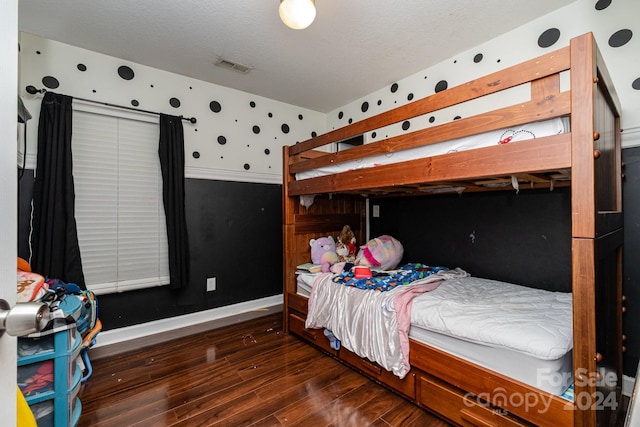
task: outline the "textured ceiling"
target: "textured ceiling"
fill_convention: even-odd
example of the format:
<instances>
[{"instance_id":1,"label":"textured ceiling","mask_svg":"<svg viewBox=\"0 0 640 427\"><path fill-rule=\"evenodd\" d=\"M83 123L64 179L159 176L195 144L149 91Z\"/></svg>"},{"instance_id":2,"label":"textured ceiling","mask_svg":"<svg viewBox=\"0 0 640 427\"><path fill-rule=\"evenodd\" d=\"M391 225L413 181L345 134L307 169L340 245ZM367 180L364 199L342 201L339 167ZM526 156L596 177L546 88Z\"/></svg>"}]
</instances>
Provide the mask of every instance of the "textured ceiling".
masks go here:
<instances>
[{"instance_id":1,"label":"textured ceiling","mask_svg":"<svg viewBox=\"0 0 640 427\"><path fill-rule=\"evenodd\" d=\"M574 1L570 0L438 0L341 0L316 0L317 16L315 22L306 30L290 30L278 18L279 0L20 0L19 5L19 30L43 37L142 64L322 112L329 112L398 80L429 67ZM250 67L252 71L246 74L214 66L219 56Z\"/></svg>"}]
</instances>

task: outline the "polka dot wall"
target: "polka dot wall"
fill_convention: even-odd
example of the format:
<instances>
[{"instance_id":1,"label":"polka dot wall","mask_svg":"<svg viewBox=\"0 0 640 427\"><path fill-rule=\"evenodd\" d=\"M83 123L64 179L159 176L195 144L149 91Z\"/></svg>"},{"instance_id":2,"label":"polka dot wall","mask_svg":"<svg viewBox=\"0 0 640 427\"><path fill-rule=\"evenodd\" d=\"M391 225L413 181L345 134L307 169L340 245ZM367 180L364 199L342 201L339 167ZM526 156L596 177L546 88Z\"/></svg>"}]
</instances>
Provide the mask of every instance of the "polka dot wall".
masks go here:
<instances>
[{"instance_id":1,"label":"polka dot wall","mask_svg":"<svg viewBox=\"0 0 640 427\"><path fill-rule=\"evenodd\" d=\"M623 146L640 145L640 22L640 0L579 0L565 7L467 51L458 54L434 66L397 81L390 81L387 86L326 114L313 111L144 66L131 61L108 56L26 34L21 34L20 69L20 93L30 111L38 117L40 97L27 94L24 89L28 84L74 96L198 119L196 125L184 121L187 175L191 177L277 183L281 181L281 147L348 124L441 91L567 45L571 38L590 31L594 34L614 82L622 107ZM481 111L489 101L494 108L501 103L506 105L528 99L526 87L510 91L506 97L456 106L370 132L365 137L369 142L467 117ZM37 121L30 121L28 153L34 153ZM425 55L431 47L425 45Z\"/></svg>"},{"instance_id":2,"label":"polka dot wall","mask_svg":"<svg viewBox=\"0 0 640 427\"><path fill-rule=\"evenodd\" d=\"M63 94L145 110L196 118L195 125L184 120L186 177L255 182L280 183L282 174L282 146L293 144L324 132L326 127L326 115L321 113L145 66L132 62L22 33L20 37L20 95L35 118L39 113L41 96L28 94L25 89L29 85ZM37 127L37 120L30 121L28 153L35 154Z\"/></svg>"},{"instance_id":3,"label":"polka dot wall","mask_svg":"<svg viewBox=\"0 0 640 427\"><path fill-rule=\"evenodd\" d=\"M329 113L327 119L329 129L335 129L441 91L567 45L571 38L592 31L614 82L622 107L623 146L640 145L640 19L640 0L579 0L570 5L472 49L457 55L432 67L398 81L390 82L388 86ZM367 141L374 141L422 128L437 125L474 114L486 109L483 102L473 102L440 111L370 132L365 137ZM495 109L496 102L506 105L526 100L529 96L526 88L514 89L506 98L489 101Z\"/></svg>"}]
</instances>

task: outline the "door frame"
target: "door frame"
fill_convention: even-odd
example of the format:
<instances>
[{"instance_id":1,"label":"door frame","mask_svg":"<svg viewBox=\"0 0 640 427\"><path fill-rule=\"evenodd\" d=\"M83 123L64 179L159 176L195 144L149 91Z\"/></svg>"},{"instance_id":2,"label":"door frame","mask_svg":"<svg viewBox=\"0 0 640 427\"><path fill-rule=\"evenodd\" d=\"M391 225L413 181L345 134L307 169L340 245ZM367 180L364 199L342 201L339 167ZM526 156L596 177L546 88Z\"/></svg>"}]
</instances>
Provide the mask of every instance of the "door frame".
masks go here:
<instances>
[{"instance_id":1,"label":"door frame","mask_svg":"<svg viewBox=\"0 0 640 427\"><path fill-rule=\"evenodd\" d=\"M12 307L16 301L16 286L17 228L17 105L18 79L18 0L0 0L0 7L0 66L0 136L0 298L5 299ZM0 410L3 425L16 425L16 381L17 365L16 338L4 333L0 339L0 368L3 373L0 377Z\"/></svg>"}]
</instances>

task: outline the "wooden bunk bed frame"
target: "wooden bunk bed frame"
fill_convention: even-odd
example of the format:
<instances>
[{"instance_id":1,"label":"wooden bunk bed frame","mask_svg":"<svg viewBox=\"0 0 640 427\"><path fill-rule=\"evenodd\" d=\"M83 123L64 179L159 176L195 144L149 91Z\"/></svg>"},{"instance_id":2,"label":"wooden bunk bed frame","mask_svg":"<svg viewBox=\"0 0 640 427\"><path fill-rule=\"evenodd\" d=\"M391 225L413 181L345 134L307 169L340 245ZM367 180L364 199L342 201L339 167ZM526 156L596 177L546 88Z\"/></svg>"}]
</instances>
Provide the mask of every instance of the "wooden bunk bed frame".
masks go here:
<instances>
[{"instance_id":1,"label":"wooden bunk bed frame","mask_svg":"<svg viewBox=\"0 0 640 427\"><path fill-rule=\"evenodd\" d=\"M415 403L460 425L493 425L606 426L618 416L622 375L622 250L623 236L619 102L591 32L571 40L569 46L302 142L284 147L283 194L284 306L285 329L408 398ZM573 364L575 395L574 403L410 339L411 371L403 380L345 349L333 350L321 331L304 327L308 299L296 294L295 266L309 261L309 239L330 234L336 236L344 224L350 224L360 242L365 241L366 196L425 194L424 189L463 185L467 191L496 190L486 182L511 182L512 174L532 188L571 185L573 332ZM565 116L570 117L571 132L522 142L489 147L296 181L295 173L327 165L541 120ZM531 90L530 101L334 153L314 149L466 101L528 83ZM570 71L570 90L560 92L560 73ZM301 195L317 195L308 209L298 203Z\"/></svg>"}]
</instances>

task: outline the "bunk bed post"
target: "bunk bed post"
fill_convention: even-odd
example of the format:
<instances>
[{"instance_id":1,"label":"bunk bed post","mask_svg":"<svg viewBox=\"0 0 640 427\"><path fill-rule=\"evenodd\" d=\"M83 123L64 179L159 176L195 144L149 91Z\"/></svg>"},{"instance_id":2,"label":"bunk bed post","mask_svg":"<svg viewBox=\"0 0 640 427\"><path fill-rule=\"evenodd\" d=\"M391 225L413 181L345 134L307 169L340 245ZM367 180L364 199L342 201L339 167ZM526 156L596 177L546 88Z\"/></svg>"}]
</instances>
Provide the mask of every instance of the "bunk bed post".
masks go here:
<instances>
[{"instance_id":1,"label":"bunk bed post","mask_svg":"<svg viewBox=\"0 0 640 427\"><path fill-rule=\"evenodd\" d=\"M283 257L283 311L285 315L283 317L283 329L286 334L289 330L289 324L286 307L288 306L288 295L289 291L295 291L295 277L290 273L294 272L296 267L293 253L296 249L294 236L295 232L294 217L295 208L293 198L289 196L288 185L292 178L289 169L289 146L283 146L283 182L282 191L283 239L283 246L284 250Z\"/></svg>"},{"instance_id":2,"label":"bunk bed post","mask_svg":"<svg viewBox=\"0 0 640 427\"><path fill-rule=\"evenodd\" d=\"M616 417L620 399L621 365L621 319L622 251L623 233L620 166L619 104L616 95L591 33L571 39L571 89L572 181L579 184L572 185L572 264L573 294L573 332L574 336L573 365L575 388L575 426L608 426Z\"/></svg>"},{"instance_id":3,"label":"bunk bed post","mask_svg":"<svg viewBox=\"0 0 640 427\"><path fill-rule=\"evenodd\" d=\"M572 185L571 205L572 213L572 267L573 299L573 332L574 336L573 365L575 388L574 394L577 398L575 404L576 410L574 426L596 426L596 414L580 401L595 396L595 384L589 380L589 373L594 373L596 369L595 356L596 352L595 293L595 186L593 150L593 102L596 72L594 57L594 45L591 35L585 35L571 40L571 92L572 112L571 116L572 150L572 181L582 185Z\"/></svg>"},{"instance_id":4,"label":"bunk bed post","mask_svg":"<svg viewBox=\"0 0 640 427\"><path fill-rule=\"evenodd\" d=\"M595 163L596 180L598 184L596 191L596 249L597 259L596 270L597 274L596 291L596 350L597 370L602 379L598 387L598 392L607 399L605 405L598 409L597 420L599 425L615 425L623 414L621 400L623 367L622 302L624 225L622 205L622 165L621 154L620 103L600 52L595 48L595 59L597 71L597 84L594 103L594 142L596 151L600 154Z\"/></svg>"},{"instance_id":5,"label":"bunk bed post","mask_svg":"<svg viewBox=\"0 0 640 427\"><path fill-rule=\"evenodd\" d=\"M597 73L595 59L595 46L591 33L571 40L571 102L572 106L571 123L572 145L572 181L582 184L578 186L572 186L572 237L577 238L595 238L595 223L596 207L595 202L594 147L593 143L594 139L593 121L594 117L594 96Z\"/></svg>"}]
</instances>

